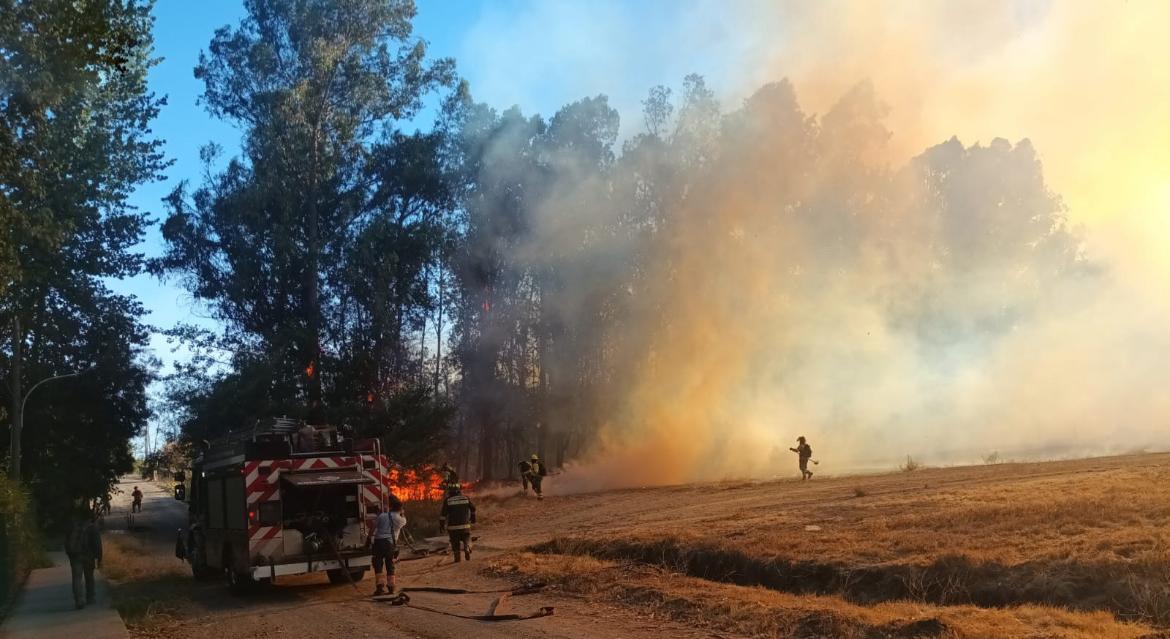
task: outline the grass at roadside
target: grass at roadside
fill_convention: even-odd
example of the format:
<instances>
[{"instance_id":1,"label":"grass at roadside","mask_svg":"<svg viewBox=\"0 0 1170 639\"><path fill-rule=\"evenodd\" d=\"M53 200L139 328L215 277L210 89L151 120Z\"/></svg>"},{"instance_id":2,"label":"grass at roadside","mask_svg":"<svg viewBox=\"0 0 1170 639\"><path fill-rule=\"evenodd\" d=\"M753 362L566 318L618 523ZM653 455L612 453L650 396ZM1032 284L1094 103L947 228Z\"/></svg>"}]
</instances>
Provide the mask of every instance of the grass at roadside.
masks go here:
<instances>
[{"instance_id":1,"label":"grass at roadside","mask_svg":"<svg viewBox=\"0 0 1170 639\"><path fill-rule=\"evenodd\" d=\"M911 601L898 601L862 606L833 595L797 595L756 587L737 586L684 576L662 568L576 556L513 553L495 559L488 568L491 573L518 581L541 581L593 601L632 607L651 619L667 619L717 631L729 631L759 637L832 637L842 639L933 637L956 639L999 639L1005 637L1044 637L1052 639L1133 639L1156 636L1150 627L1115 620L1111 614L1100 612L1073 612L1056 608L1029 605L1000 608L982 608L974 606L934 606Z\"/></svg>"},{"instance_id":2,"label":"grass at roadside","mask_svg":"<svg viewBox=\"0 0 1170 639\"><path fill-rule=\"evenodd\" d=\"M180 606L182 589L191 579L186 564L174 558L153 554L139 539L124 534L104 536L102 571L111 582L113 605L128 626L136 630L148 630L161 625L174 618Z\"/></svg>"}]
</instances>

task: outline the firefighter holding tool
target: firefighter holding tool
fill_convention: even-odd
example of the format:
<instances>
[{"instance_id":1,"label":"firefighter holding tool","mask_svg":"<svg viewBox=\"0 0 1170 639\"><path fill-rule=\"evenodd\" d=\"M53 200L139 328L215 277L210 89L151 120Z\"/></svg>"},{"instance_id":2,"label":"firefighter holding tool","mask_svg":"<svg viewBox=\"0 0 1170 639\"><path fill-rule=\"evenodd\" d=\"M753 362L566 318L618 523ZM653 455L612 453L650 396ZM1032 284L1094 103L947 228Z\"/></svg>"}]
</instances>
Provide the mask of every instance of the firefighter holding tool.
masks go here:
<instances>
[{"instance_id":1,"label":"firefighter holding tool","mask_svg":"<svg viewBox=\"0 0 1170 639\"><path fill-rule=\"evenodd\" d=\"M467 496L462 495L460 486L456 485L449 488L441 509L439 527L440 533L447 530L455 563L459 563L464 557L469 561L471 556L471 526L476 522L476 514L475 507Z\"/></svg>"},{"instance_id":2,"label":"firefighter holding tool","mask_svg":"<svg viewBox=\"0 0 1170 639\"><path fill-rule=\"evenodd\" d=\"M806 480L812 477L813 473L808 468L808 463L812 455L812 451L811 447L807 442L805 436L801 436L797 438L798 447L789 449L798 454L799 469L802 475L802 480ZM815 460L812 463L817 464Z\"/></svg>"}]
</instances>

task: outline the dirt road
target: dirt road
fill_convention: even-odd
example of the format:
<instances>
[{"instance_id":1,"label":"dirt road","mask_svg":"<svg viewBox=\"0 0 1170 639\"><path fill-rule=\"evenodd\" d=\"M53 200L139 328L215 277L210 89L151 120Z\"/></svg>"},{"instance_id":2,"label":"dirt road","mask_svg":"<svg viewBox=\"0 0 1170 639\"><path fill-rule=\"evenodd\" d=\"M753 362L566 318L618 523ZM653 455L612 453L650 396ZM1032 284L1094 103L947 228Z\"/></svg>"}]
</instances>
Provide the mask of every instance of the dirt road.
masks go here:
<instances>
[{"instance_id":1,"label":"dirt road","mask_svg":"<svg viewBox=\"0 0 1170 639\"><path fill-rule=\"evenodd\" d=\"M447 615L483 615L500 594L447 595L412 593L412 607L396 607L368 600L374 582L369 575L355 588L330 585L323 574L284 578L278 584L244 596L234 596L219 582L196 582L173 555L175 531L186 524L186 505L173 499L171 494L146 482L125 478L107 521L107 534L113 543L122 543L124 538L136 542L129 548L150 556L131 558L144 564L144 573L115 586L124 608L153 607L145 622L131 625L132 634L139 637L244 638L296 637L353 639L361 637L396 638L575 639L628 637L661 639L662 633L681 638L711 636L684 625L649 619L629 611L551 592L510 598L498 613L529 614L544 606L554 606L554 616L522 621L480 622ZM446 556L399 563L399 587L438 586L478 590L508 590L513 584L479 574L496 551L478 548L472 561L456 565ZM142 513L133 516L133 530L127 530L131 489L137 484L145 494Z\"/></svg>"}]
</instances>

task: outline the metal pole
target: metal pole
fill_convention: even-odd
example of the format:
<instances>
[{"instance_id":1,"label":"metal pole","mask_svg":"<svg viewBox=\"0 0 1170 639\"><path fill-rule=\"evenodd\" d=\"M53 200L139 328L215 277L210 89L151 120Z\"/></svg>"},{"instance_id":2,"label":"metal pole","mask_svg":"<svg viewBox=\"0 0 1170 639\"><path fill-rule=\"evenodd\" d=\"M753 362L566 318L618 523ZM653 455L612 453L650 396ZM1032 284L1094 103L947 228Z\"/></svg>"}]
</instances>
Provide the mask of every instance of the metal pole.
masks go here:
<instances>
[{"instance_id":1,"label":"metal pole","mask_svg":"<svg viewBox=\"0 0 1170 639\"><path fill-rule=\"evenodd\" d=\"M10 465L14 479L20 479L20 440L26 403L31 395L38 387L45 383L61 379L78 376L95 370L97 366L93 366L84 370L43 379L34 384L23 397L19 404L19 408L15 413L13 423L12 443L11 447L12 457ZM14 380L14 389L19 390L19 380ZM19 370L19 364L15 367Z\"/></svg>"}]
</instances>

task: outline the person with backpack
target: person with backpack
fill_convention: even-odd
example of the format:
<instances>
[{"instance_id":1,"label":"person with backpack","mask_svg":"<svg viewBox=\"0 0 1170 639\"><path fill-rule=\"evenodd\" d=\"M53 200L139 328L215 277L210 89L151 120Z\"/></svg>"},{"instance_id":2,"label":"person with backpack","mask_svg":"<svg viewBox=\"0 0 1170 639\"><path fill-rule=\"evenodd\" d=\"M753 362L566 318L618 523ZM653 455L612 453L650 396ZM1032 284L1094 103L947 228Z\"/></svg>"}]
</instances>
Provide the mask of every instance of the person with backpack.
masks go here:
<instances>
[{"instance_id":1,"label":"person with backpack","mask_svg":"<svg viewBox=\"0 0 1170 639\"><path fill-rule=\"evenodd\" d=\"M806 480L812 477L813 473L808 470L808 462L812 455L812 451L811 447L807 442L805 436L801 436L797 438L798 446L795 448L790 448L790 450L798 454L799 466L802 476L802 480Z\"/></svg>"},{"instance_id":2,"label":"person with backpack","mask_svg":"<svg viewBox=\"0 0 1170 639\"><path fill-rule=\"evenodd\" d=\"M136 485L131 493L132 497L132 512L141 512L142 507L143 493Z\"/></svg>"},{"instance_id":3,"label":"person with backpack","mask_svg":"<svg viewBox=\"0 0 1170 639\"><path fill-rule=\"evenodd\" d=\"M537 454L533 454L529 461L524 461L520 462L521 475L523 484L523 490L525 494L530 483L538 499L543 499L542 490L542 481L543 477L547 476L547 469Z\"/></svg>"},{"instance_id":4,"label":"person with backpack","mask_svg":"<svg viewBox=\"0 0 1170 639\"><path fill-rule=\"evenodd\" d=\"M96 515L89 508L80 507L65 536L65 550L70 562L75 609L80 609L95 602L95 593L94 574L95 566L100 566L102 559L102 544L99 530L94 520Z\"/></svg>"}]
</instances>

